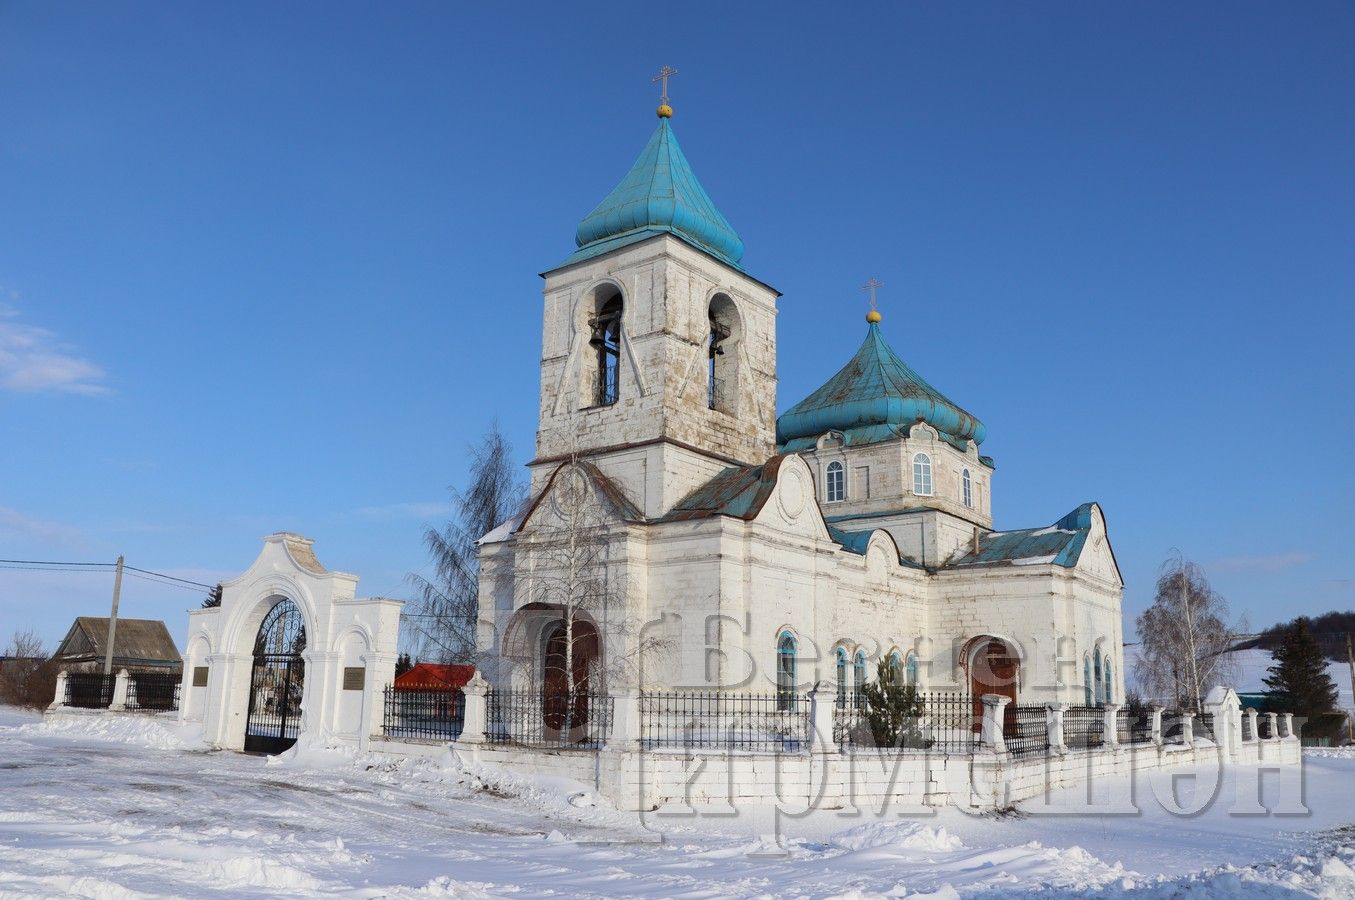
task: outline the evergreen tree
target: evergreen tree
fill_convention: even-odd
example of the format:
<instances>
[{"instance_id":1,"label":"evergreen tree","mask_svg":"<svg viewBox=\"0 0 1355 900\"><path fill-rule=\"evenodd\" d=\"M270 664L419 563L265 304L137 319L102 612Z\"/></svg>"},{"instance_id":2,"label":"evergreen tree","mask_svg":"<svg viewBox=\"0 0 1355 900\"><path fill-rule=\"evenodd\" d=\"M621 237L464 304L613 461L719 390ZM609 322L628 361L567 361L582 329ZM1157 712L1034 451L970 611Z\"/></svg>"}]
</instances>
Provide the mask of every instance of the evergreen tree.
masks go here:
<instances>
[{"instance_id":1,"label":"evergreen tree","mask_svg":"<svg viewBox=\"0 0 1355 900\"><path fill-rule=\"evenodd\" d=\"M413 668L413 663L410 655L407 651L406 653L402 653L398 656L395 668L395 676L398 677Z\"/></svg>"},{"instance_id":2,"label":"evergreen tree","mask_svg":"<svg viewBox=\"0 0 1355 900\"><path fill-rule=\"evenodd\" d=\"M204 600L202 604L202 608L216 608L221 606L223 587L219 582L215 587L210 590L208 595Z\"/></svg>"},{"instance_id":3,"label":"evergreen tree","mask_svg":"<svg viewBox=\"0 0 1355 900\"><path fill-rule=\"evenodd\" d=\"M1337 698L1337 689L1327 672L1326 659L1321 647L1311 632L1306 618L1299 618L1289 627L1280 644L1273 654L1275 662L1264 681L1268 689L1278 695L1277 700L1283 711L1309 719L1334 708Z\"/></svg>"},{"instance_id":4,"label":"evergreen tree","mask_svg":"<svg viewBox=\"0 0 1355 900\"><path fill-rule=\"evenodd\" d=\"M878 748L923 748L927 746L921 727L924 705L914 686L904 682L901 671L888 660L880 660L877 666L877 679L864 686L863 692L866 704L866 716L856 727L868 732L871 744ZM867 736L863 734L856 738L857 743L862 743L861 738Z\"/></svg>"}]
</instances>

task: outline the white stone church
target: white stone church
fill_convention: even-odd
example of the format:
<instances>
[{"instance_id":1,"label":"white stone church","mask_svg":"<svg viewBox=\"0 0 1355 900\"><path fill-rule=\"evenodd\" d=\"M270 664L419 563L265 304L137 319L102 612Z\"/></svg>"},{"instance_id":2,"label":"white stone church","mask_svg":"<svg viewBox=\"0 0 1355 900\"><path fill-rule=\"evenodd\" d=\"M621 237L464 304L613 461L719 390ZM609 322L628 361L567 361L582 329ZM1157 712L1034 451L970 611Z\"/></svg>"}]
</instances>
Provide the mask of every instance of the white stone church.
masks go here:
<instances>
[{"instance_id":1,"label":"white stone church","mask_svg":"<svg viewBox=\"0 0 1355 900\"><path fill-rule=\"evenodd\" d=\"M994 462L980 452L984 424L913 371L888 343L879 313L870 312L862 346L824 385L777 418L777 291L742 268L743 243L695 177L676 140L665 105L657 128L628 175L576 228L576 251L545 273L539 424L528 508L481 541L479 646L489 680L517 687L719 688L750 691L805 690L822 680L844 692L875 676L882 658L921 689L1005 694L1020 702L1118 702L1123 691L1121 580L1100 506L1088 502L1043 528L993 530ZM591 511L588 604L567 600L564 546L583 494Z\"/></svg>"}]
</instances>

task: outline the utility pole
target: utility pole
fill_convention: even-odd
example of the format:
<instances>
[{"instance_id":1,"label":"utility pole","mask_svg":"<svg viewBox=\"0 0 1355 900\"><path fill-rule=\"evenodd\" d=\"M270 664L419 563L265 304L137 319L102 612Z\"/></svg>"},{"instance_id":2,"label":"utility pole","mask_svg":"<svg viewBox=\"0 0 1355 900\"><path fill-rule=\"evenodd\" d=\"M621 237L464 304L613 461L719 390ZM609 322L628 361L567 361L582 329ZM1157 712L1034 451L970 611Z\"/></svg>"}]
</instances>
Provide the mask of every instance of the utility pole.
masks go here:
<instances>
[{"instance_id":1,"label":"utility pole","mask_svg":"<svg viewBox=\"0 0 1355 900\"><path fill-rule=\"evenodd\" d=\"M1347 655L1352 687L1352 698L1355 702L1355 650L1352 649L1352 636L1350 632L1346 632ZM1347 714L1348 737L1355 741L1355 725L1352 725L1349 712Z\"/></svg>"},{"instance_id":2,"label":"utility pole","mask_svg":"<svg viewBox=\"0 0 1355 900\"><path fill-rule=\"evenodd\" d=\"M120 589L123 572L124 557L120 554L116 562L116 569L111 612L107 637L106 649L103 673L106 676L111 674L120 593Z\"/></svg>"}]
</instances>

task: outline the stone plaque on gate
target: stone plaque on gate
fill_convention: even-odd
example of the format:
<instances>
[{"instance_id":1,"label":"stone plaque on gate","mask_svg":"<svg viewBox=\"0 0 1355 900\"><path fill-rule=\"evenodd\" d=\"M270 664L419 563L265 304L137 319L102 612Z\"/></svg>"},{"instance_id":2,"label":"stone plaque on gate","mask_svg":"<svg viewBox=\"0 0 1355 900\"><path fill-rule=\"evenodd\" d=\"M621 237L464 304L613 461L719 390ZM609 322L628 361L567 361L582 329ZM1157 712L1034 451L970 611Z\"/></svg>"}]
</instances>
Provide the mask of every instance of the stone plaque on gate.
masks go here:
<instances>
[{"instance_id":1,"label":"stone plaque on gate","mask_svg":"<svg viewBox=\"0 0 1355 900\"><path fill-rule=\"evenodd\" d=\"M346 691L355 690L359 691L364 689L365 683L365 667L345 667L343 670L343 676L342 689Z\"/></svg>"},{"instance_id":2,"label":"stone plaque on gate","mask_svg":"<svg viewBox=\"0 0 1355 900\"><path fill-rule=\"evenodd\" d=\"M206 687L208 683L208 666L198 666L193 669L192 687Z\"/></svg>"}]
</instances>

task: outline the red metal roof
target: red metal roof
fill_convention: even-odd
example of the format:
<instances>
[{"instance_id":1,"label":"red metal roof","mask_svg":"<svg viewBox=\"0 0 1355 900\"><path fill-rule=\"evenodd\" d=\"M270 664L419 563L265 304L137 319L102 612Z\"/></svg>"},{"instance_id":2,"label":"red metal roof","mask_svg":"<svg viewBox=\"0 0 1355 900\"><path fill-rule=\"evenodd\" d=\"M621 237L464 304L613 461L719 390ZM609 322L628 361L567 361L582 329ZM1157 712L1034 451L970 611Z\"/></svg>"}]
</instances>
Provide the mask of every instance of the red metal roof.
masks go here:
<instances>
[{"instance_id":1,"label":"red metal roof","mask_svg":"<svg viewBox=\"0 0 1355 900\"><path fill-rule=\"evenodd\" d=\"M472 678L476 670L473 665L438 664L432 663L419 663L397 677L394 682L394 688L404 690L444 690L461 688Z\"/></svg>"}]
</instances>

